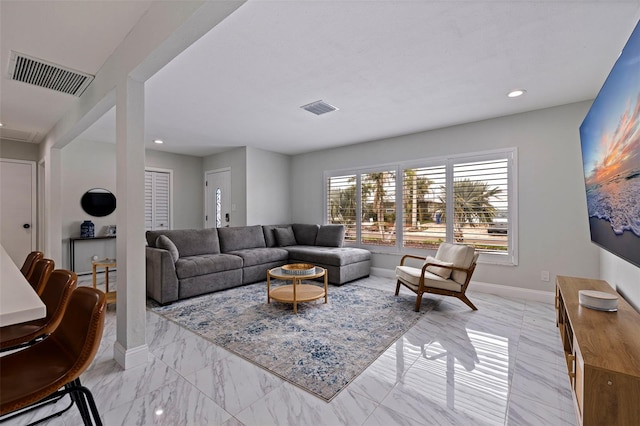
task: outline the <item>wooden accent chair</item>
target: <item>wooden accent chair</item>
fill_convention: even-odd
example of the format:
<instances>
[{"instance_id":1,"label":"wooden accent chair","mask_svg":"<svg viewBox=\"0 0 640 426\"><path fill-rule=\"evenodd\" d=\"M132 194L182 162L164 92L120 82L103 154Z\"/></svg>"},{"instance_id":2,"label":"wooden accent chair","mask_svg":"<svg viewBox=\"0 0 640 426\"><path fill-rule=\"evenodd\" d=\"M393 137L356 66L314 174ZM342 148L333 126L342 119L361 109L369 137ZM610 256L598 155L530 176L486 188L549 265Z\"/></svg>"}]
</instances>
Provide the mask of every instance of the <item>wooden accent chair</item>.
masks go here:
<instances>
[{"instance_id":1,"label":"wooden accent chair","mask_svg":"<svg viewBox=\"0 0 640 426\"><path fill-rule=\"evenodd\" d=\"M103 331L106 306L106 296L102 291L88 287L78 287L72 294L62 322L48 338L20 351L0 357L0 421L5 421L55 401L68 394L71 398L71 404L63 410L39 421L43 421L61 414L71 408L75 402L85 425L92 425L91 417L95 425L102 425L94 399L90 391L80 383L79 377L91 364L99 347Z\"/></svg>"},{"instance_id":2,"label":"wooden accent chair","mask_svg":"<svg viewBox=\"0 0 640 426\"><path fill-rule=\"evenodd\" d=\"M403 256L399 265L396 269L397 284L395 293L397 297L401 284L417 294L415 312L419 311L423 294L430 293L455 297L466 303L472 310L477 310L476 306L468 299L465 293L476 266L478 255L473 247L461 244L441 243L436 254L435 258L430 256L422 257L408 254ZM420 267L410 266L404 263L410 259L415 259L424 262Z\"/></svg>"},{"instance_id":3,"label":"wooden accent chair","mask_svg":"<svg viewBox=\"0 0 640 426\"><path fill-rule=\"evenodd\" d=\"M21 272L25 277L25 278L29 279L35 267L36 262L44 258L44 253L40 251L33 251L28 254L21 268Z\"/></svg>"},{"instance_id":4,"label":"wooden accent chair","mask_svg":"<svg viewBox=\"0 0 640 426\"><path fill-rule=\"evenodd\" d=\"M41 295L46 283L47 283L49 277L53 271L55 267L55 263L52 259L39 259L41 260L36 261L32 272L29 278L27 279L31 285L38 295Z\"/></svg>"},{"instance_id":5,"label":"wooden accent chair","mask_svg":"<svg viewBox=\"0 0 640 426\"><path fill-rule=\"evenodd\" d=\"M52 333L58 326L62 320L66 310L72 293L76 287L77 283L77 276L75 272L60 269L52 271L40 297L46 307L46 314L45 318L30 321L6 326L0 328L0 352L2 352L30 345Z\"/></svg>"}]
</instances>

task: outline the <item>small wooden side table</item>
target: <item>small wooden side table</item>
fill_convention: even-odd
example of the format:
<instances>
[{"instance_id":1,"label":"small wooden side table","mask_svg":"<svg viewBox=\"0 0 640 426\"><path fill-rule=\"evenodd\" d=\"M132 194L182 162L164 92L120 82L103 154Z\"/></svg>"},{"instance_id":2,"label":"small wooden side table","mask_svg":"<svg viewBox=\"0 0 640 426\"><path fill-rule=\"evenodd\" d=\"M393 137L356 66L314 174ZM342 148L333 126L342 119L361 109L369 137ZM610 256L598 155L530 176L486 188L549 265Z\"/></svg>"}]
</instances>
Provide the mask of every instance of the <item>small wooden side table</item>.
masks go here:
<instances>
[{"instance_id":1,"label":"small wooden side table","mask_svg":"<svg viewBox=\"0 0 640 426\"><path fill-rule=\"evenodd\" d=\"M97 279L96 275L97 271L97 268L105 268L105 289L107 304L114 303L116 302L116 291L109 291L109 268L115 268L117 265L115 259L103 259L103 260L92 261L92 266L93 288L96 288L97 284Z\"/></svg>"},{"instance_id":2,"label":"small wooden side table","mask_svg":"<svg viewBox=\"0 0 640 426\"><path fill-rule=\"evenodd\" d=\"M285 303L293 303L293 313L297 315L297 304L301 302L307 302L319 299L324 297L324 303L328 303L328 290L327 286L328 280L326 269L316 266L314 274L304 275L296 275L284 273L281 267L272 268L267 271L267 303L270 303L271 299ZM309 280L320 277L324 277L324 287L311 284L302 284L302 280ZM288 280L292 281L292 285L283 285L273 288L271 287L271 278L281 280Z\"/></svg>"}]
</instances>

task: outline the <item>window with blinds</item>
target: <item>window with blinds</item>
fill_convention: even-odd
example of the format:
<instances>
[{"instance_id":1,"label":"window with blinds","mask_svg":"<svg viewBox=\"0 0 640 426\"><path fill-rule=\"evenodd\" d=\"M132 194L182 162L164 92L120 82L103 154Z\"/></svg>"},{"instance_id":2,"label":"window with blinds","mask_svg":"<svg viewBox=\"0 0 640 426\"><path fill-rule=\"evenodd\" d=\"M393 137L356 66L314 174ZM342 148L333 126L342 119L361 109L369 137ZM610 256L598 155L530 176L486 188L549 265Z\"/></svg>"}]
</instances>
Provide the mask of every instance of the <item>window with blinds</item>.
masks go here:
<instances>
[{"instance_id":1,"label":"window with blinds","mask_svg":"<svg viewBox=\"0 0 640 426\"><path fill-rule=\"evenodd\" d=\"M356 181L356 174L330 177L326 180L327 186L326 190L327 202L327 222L331 224L341 224L345 225L345 241L356 241L357 196Z\"/></svg>"},{"instance_id":2,"label":"window with blinds","mask_svg":"<svg viewBox=\"0 0 640 426\"><path fill-rule=\"evenodd\" d=\"M170 229L170 202L171 176L170 172L146 170L145 173L145 230L153 230Z\"/></svg>"},{"instance_id":3,"label":"window with blinds","mask_svg":"<svg viewBox=\"0 0 640 426\"><path fill-rule=\"evenodd\" d=\"M362 211L361 232L361 238L362 244L381 246L396 246L396 170L385 170L376 172L361 174L361 194L360 203Z\"/></svg>"},{"instance_id":4,"label":"window with blinds","mask_svg":"<svg viewBox=\"0 0 640 426\"><path fill-rule=\"evenodd\" d=\"M380 251L428 249L437 249L441 242L456 242L472 245L481 252L492 257L492 263L517 264L516 192L515 148L498 151L440 158L418 160L381 168L334 172L325 172L327 223L343 223L347 229L346 240L362 246L377 246Z\"/></svg>"},{"instance_id":5,"label":"window with blinds","mask_svg":"<svg viewBox=\"0 0 640 426\"><path fill-rule=\"evenodd\" d=\"M487 251L508 251L509 214L508 177L508 162L506 158L492 160L460 163L453 165L453 189L452 193L454 241L473 245L477 248Z\"/></svg>"},{"instance_id":6,"label":"window with blinds","mask_svg":"<svg viewBox=\"0 0 640 426\"><path fill-rule=\"evenodd\" d=\"M403 246L415 248L437 248L442 241L446 241L447 234L446 221L446 168L444 164L430 167L410 168L403 170L402 192L403 196L402 213L403 217L402 224Z\"/></svg>"}]
</instances>

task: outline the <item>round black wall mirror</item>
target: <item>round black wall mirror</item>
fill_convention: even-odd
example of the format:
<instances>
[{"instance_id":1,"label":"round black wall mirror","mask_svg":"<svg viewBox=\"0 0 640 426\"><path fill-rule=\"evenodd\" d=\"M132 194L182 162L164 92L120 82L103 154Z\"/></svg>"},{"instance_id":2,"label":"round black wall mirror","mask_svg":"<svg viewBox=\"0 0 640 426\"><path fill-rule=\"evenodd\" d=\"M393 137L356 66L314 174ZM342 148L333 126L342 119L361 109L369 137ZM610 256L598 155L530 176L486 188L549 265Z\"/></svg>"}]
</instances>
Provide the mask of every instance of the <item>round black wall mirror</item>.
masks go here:
<instances>
[{"instance_id":1,"label":"round black wall mirror","mask_svg":"<svg viewBox=\"0 0 640 426\"><path fill-rule=\"evenodd\" d=\"M109 191L102 188L93 188L84 193L81 199L81 205L84 211L91 216L100 217L106 216L112 213L116 207L116 197Z\"/></svg>"}]
</instances>

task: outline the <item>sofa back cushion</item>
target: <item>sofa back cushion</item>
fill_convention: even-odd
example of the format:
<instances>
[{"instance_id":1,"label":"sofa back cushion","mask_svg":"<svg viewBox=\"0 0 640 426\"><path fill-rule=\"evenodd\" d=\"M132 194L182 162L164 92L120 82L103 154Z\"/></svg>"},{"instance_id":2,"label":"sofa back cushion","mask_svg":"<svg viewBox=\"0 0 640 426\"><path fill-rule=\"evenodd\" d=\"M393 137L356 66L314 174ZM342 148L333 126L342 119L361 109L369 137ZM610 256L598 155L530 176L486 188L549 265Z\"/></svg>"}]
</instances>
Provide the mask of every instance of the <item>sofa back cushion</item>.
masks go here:
<instances>
[{"instance_id":1,"label":"sofa back cushion","mask_svg":"<svg viewBox=\"0 0 640 426\"><path fill-rule=\"evenodd\" d=\"M218 228L218 233L220 241L220 246L222 253L227 253L233 251L254 248L265 248L266 246L265 240L261 225L255 225L253 226Z\"/></svg>"},{"instance_id":2,"label":"sofa back cushion","mask_svg":"<svg viewBox=\"0 0 640 426\"><path fill-rule=\"evenodd\" d=\"M330 224L328 225L321 225L318 230L315 242L315 246L338 247L342 247L344 239L345 231L344 225L338 224Z\"/></svg>"},{"instance_id":3,"label":"sofa back cushion","mask_svg":"<svg viewBox=\"0 0 640 426\"><path fill-rule=\"evenodd\" d=\"M315 224L293 224L292 228L295 235L295 239L299 245L308 245L312 246L315 245L317 235L319 227L319 225Z\"/></svg>"},{"instance_id":4,"label":"sofa back cushion","mask_svg":"<svg viewBox=\"0 0 640 426\"><path fill-rule=\"evenodd\" d=\"M157 248L156 244L157 236L164 235L173 242L181 257L191 256L205 254L220 254L220 246L218 238L218 233L216 228L209 228L207 229L192 229L170 230L146 231L146 237L149 247Z\"/></svg>"}]
</instances>

